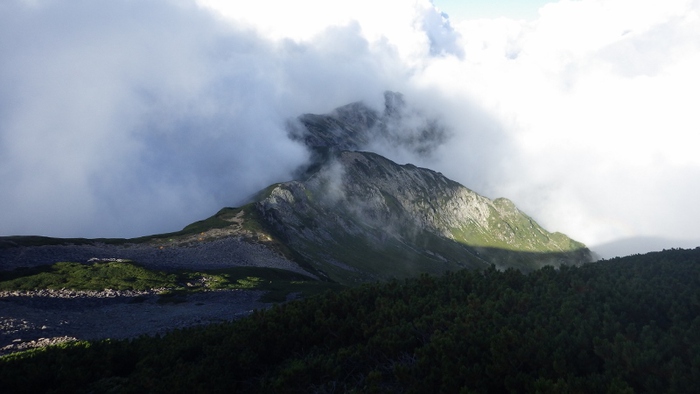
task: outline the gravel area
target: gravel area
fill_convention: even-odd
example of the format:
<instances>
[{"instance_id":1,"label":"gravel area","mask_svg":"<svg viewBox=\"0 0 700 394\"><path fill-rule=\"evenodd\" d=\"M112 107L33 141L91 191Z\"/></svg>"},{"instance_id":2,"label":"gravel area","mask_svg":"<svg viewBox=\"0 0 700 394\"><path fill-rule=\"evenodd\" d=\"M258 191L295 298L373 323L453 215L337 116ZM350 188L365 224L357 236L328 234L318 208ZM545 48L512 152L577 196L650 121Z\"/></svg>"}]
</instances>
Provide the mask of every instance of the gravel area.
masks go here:
<instances>
[{"instance_id":1,"label":"gravel area","mask_svg":"<svg viewBox=\"0 0 700 394\"><path fill-rule=\"evenodd\" d=\"M51 245L26 247L22 246L0 248L0 271L13 269L19 267L31 267L63 261L78 262L86 262L93 258L102 259L128 259L144 265L149 268L165 270L172 269L210 269L246 266L279 268L310 275L296 264L261 244L251 243L236 237L229 237L220 239L175 246L158 246L146 244L136 244L114 245L97 243L81 245Z\"/></svg>"},{"instance_id":2,"label":"gravel area","mask_svg":"<svg viewBox=\"0 0 700 394\"><path fill-rule=\"evenodd\" d=\"M157 292L123 292L112 290L100 292L88 292L39 290L30 292L0 292L0 355L25 349L73 340L89 340L109 338L125 338L162 333L178 328L231 320L247 315L253 310L270 306L259 301L264 292L243 290L213 291L190 294L176 303L163 303ZM157 246L145 244L112 245L99 243L80 245L49 245L32 247L0 245L0 271L51 264L62 261L85 262L100 260L132 260L151 269L164 270L187 269L199 270L246 266L279 268L314 277L296 264L261 244L250 243L234 236L215 240L172 246Z\"/></svg>"},{"instance_id":3,"label":"gravel area","mask_svg":"<svg viewBox=\"0 0 700 394\"><path fill-rule=\"evenodd\" d=\"M108 338L118 339L163 333L173 329L233 320L249 314L255 309L264 309L270 305L259 301L264 291L226 290L190 294L173 302L163 302L158 295L145 292L138 294L116 294L121 292L113 291L95 295L77 294L81 292L66 292L65 296L38 294L31 294L13 295L9 293L0 294L0 355L30 348L74 340L92 340Z\"/></svg>"}]
</instances>

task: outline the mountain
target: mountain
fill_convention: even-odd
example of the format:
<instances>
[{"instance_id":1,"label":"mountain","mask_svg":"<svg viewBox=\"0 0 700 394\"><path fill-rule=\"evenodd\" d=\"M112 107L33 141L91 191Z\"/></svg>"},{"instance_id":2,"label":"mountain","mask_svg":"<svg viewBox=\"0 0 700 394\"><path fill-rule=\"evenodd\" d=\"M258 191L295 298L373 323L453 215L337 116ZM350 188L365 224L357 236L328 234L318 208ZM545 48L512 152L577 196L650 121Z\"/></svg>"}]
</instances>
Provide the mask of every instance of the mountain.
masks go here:
<instances>
[{"instance_id":1,"label":"mountain","mask_svg":"<svg viewBox=\"0 0 700 394\"><path fill-rule=\"evenodd\" d=\"M409 277L422 273L440 274L465 268L482 269L494 264L501 269L512 267L527 272L545 265L580 264L591 260L590 250L561 233L549 233L508 200L503 197L492 201L434 171L409 164L400 165L382 156L362 150L379 143L398 144L419 154L427 154L449 136L449 130L438 121L410 108L399 93L386 92L384 112L379 112L359 102L338 108L327 114L305 114L289 124L289 137L305 144L313 153L313 161L300 171L297 179L268 187L240 212L241 222L263 231L257 238L269 240L278 250L316 276L345 284ZM209 221L223 220L235 211L223 211Z\"/></svg>"},{"instance_id":2,"label":"mountain","mask_svg":"<svg viewBox=\"0 0 700 394\"><path fill-rule=\"evenodd\" d=\"M305 144L314 152L312 162L298 172L297 179L269 186L243 207L223 209L213 216L185 227L182 231L133 239L61 240L37 237L6 237L0 240L0 269L65 261L86 261L92 257L129 259L158 268L169 267L201 269L235 266L274 267L298 272L314 278L350 285L363 282L415 276L421 273L439 274L464 268L483 269L493 264L502 269L513 267L527 272L545 265L580 264L591 260L590 251L583 245L560 233L549 233L508 200L501 198L492 201L434 171L409 164L401 165L374 153L361 151L378 143L401 145L419 154L427 154L449 136L449 132L439 121L407 106L401 94L388 92L385 96L385 109L380 113L361 103L349 104L324 115L303 115L289 125L290 137Z\"/></svg>"},{"instance_id":3,"label":"mountain","mask_svg":"<svg viewBox=\"0 0 700 394\"><path fill-rule=\"evenodd\" d=\"M413 276L423 272L436 274L464 268L486 268L492 263L502 268L513 267L523 270L535 269L547 264L575 264L588 260L588 252L585 246L559 233L550 233L517 209L513 203L503 198L492 201L431 170L408 165L399 165L375 153L348 151L341 151L322 165L304 181L293 181L272 186L255 204L255 208L272 233L318 270L334 280L342 283Z\"/></svg>"}]
</instances>

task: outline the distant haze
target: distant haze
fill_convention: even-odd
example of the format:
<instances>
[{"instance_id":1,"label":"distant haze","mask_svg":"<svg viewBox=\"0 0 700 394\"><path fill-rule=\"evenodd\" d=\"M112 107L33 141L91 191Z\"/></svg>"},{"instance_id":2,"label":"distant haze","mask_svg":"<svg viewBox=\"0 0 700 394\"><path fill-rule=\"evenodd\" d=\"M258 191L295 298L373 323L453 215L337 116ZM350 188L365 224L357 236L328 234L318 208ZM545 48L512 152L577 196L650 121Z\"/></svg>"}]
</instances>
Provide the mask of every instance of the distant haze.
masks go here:
<instances>
[{"instance_id":1,"label":"distant haze","mask_svg":"<svg viewBox=\"0 0 700 394\"><path fill-rule=\"evenodd\" d=\"M675 240L656 237L635 237L633 238L621 239L600 245L593 245L597 257L607 259L627 256L632 254L641 253L648 251L659 251L667 249L680 248L686 248L690 249L700 247L697 240Z\"/></svg>"},{"instance_id":2,"label":"distant haze","mask_svg":"<svg viewBox=\"0 0 700 394\"><path fill-rule=\"evenodd\" d=\"M518 20L506 18L450 20L449 3L420 0L287 1L161 0L3 0L0 4L0 235L29 234L70 237L127 237L177 230L226 206L241 204L254 192L272 183L288 180L294 170L308 159L308 151L287 137L286 121L303 113L323 113L350 102L363 101L381 111L384 90L402 91L408 104L444 121L452 137L425 157L386 147L379 152L394 160L432 168L490 198L505 196L550 231L560 231L591 246L642 237L688 240L677 246L700 245L700 165L697 106L700 101L700 1L592 0L551 2L532 12L533 18ZM652 243L640 242L629 251L652 251Z\"/></svg>"}]
</instances>

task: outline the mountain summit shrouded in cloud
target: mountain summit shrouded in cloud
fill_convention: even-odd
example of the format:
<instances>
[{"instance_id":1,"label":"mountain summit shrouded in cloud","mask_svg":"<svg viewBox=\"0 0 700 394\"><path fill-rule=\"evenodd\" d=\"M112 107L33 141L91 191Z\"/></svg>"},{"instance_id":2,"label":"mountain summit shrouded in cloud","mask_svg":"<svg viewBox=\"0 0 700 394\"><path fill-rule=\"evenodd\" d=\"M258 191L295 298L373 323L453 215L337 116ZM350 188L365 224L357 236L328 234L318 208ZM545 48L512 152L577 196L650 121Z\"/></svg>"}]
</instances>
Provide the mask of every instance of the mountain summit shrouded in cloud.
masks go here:
<instances>
[{"instance_id":1,"label":"mountain summit shrouded in cloud","mask_svg":"<svg viewBox=\"0 0 700 394\"><path fill-rule=\"evenodd\" d=\"M490 197L507 196L546 227L555 228L590 245L639 236L699 239L700 158L695 137L700 124L694 109L700 90L699 4L695 1L641 2L585 0L551 3L541 8L535 21L488 19L453 21L429 1L319 2L219 2L212 0L85 1L7 0L0 7L0 234L37 234L57 236L131 236L170 231L228 205L233 205L270 183L286 180L310 155L303 145L288 138L286 123L304 113L326 113L339 106L360 101L381 112L384 90L401 91L407 103L443 123L450 137L427 155L413 155L408 150L380 151L391 159L430 167Z\"/></svg>"}]
</instances>

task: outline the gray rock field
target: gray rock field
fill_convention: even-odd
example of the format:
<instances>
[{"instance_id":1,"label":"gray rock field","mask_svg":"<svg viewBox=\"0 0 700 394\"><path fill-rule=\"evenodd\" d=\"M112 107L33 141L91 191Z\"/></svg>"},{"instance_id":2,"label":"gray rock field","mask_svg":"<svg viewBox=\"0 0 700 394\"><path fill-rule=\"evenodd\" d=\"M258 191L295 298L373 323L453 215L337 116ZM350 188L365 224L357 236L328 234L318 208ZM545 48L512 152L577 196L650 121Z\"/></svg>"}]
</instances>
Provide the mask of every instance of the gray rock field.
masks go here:
<instances>
[{"instance_id":1,"label":"gray rock field","mask_svg":"<svg viewBox=\"0 0 700 394\"><path fill-rule=\"evenodd\" d=\"M246 242L235 237L229 237L209 241L189 244L185 246L163 247L147 244L135 244L115 245L98 243L75 245L20 246L0 248L0 270L4 271L20 267L31 267L64 261L75 262L86 262L93 258L104 259L116 258L135 261L149 268L162 270L177 269L211 269L246 266L279 268L310 275L296 264L271 250L263 245Z\"/></svg>"},{"instance_id":2,"label":"gray rock field","mask_svg":"<svg viewBox=\"0 0 700 394\"><path fill-rule=\"evenodd\" d=\"M23 292L0 292L0 355L31 348L75 340L96 340L108 338L118 339L161 334L173 329L234 320L247 315L255 309L264 309L270 305L258 301L265 292L242 290L212 291L190 294L176 302L161 302L155 292L122 292L113 290L101 292L49 291Z\"/></svg>"},{"instance_id":3,"label":"gray rock field","mask_svg":"<svg viewBox=\"0 0 700 394\"><path fill-rule=\"evenodd\" d=\"M212 291L190 294L176 302L163 303L155 290L147 292L134 292L110 290L95 292L60 290L40 290L29 292L0 292L0 355L25 349L74 340L118 339L163 333L173 329L232 320L249 314L252 310L265 308L270 305L258 301L265 292L244 290ZM13 246L0 248L0 270L5 271L21 267L33 267L63 261L76 262L131 260L151 269L163 270L186 269L198 270L246 266L279 268L312 276L296 264L262 245L249 243L233 237L163 248L146 244L111 245L98 243L78 245Z\"/></svg>"}]
</instances>

